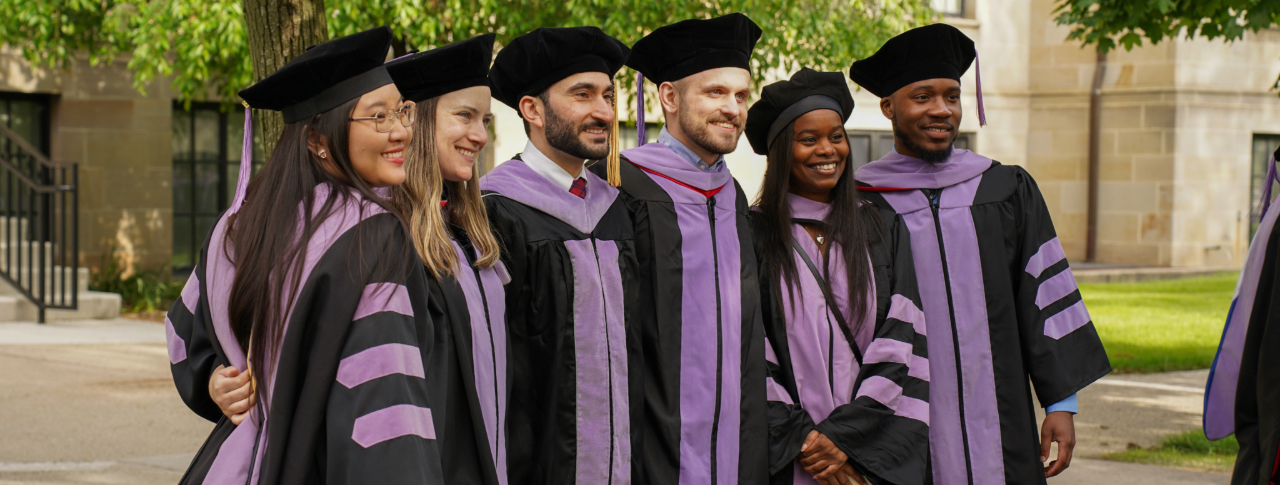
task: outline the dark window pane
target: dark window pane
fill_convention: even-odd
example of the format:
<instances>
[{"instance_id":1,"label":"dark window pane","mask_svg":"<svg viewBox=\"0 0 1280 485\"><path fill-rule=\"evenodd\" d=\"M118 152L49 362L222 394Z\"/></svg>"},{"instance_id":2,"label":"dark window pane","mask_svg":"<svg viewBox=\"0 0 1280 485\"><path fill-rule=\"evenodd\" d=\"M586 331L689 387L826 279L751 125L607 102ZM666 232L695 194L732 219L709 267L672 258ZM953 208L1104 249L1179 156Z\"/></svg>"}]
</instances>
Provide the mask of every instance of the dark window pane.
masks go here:
<instances>
[{"instance_id":1,"label":"dark window pane","mask_svg":"<svg viewBox=\"0 0 1280 485\"><path fill-rule=\"evenodd\" d=\"M174 214L188 214L192 212L194 208L192 204L193 198L192 165L184 163L182 164L175 164L173 168L173 186L174 190L173 203Z\"/></svg>"},{"instance_id":2,"label":"dark window pane","mask_svg":"<svg viewBox=\"0 0 1280 485\"><path fill-rule=\"evenodd\" d=\"M217 216L202 216L197 219L197 225L195 234L194 245L198 247L203 246L204 241L206 240L217 220Z\"/></svg>"},{"instance_id":3,"label":"dark window pane","mask_svg":"<svg viewBox=\"0 0 1280 485\"><path fill-rule=\"evenodd\" d=\"M234 163L240 160L242 153L244 130L244 111L239 109L232 109L226 116L227 120L226 129L227 136L226 143L226 154L227 160Z\"/></svg>"},{"instance_id":4,"label":"dark window pane","mask_svg":"<svg viewBox=\"0 0 1280 485\"><path fill-rule=\"evenodd\" d=\"M868 163L869 163L870 149L869 151L871 137L868 135L850 135L848 139L849 141L851 157L854 170Z\"/></svg>"},{"instance_id":5,"label":"dark window pane","mask_svg":"<svg viewBox=\"0 0 1280 485\"><path fill-rule=\"evenodd\" d=\"M226 188L225 198L223 199L228 207L233 199L237 187L239 176L240 165L238 160L232 160L225 166ZM225 209L225 207L220 207L220 209ZM253 168L251 164L251 169Z\"/></svg>"},{"instance_id":6,"label":"dark window pane","mask_svg":"<svg viewBox=\"0 0 1280 485\"><path fill-rule=\"evenodd\" d=\"M202 162L215 162L220 160L219 145L219 137L220 133L219 114L215 109L199 109L194 112L195 120L194 136L195 140L195 160Z\"/></svg>"},{"instance_id":7,"label":"dark window pane","mask_svg":"<svg viewBox=\"0 0 1280 485\"><path fill-rule=\"evenodd\" d=\"M175 107L173 111L173 118L172 122L173 132L172 139L173 155L175 163L182 162L189 162L191 159L191 113Z\"/></svg>"},{"instance_id":8,"label":"dark window pane","mask_svg":"<svg viewBox=\"0 0 1280 485\"><path fill-rule=\"evenodd\" d=\"M44 136L42 122L43 104L33 100L10 100L9 105L9 114L8 127L39 150L44 150Z\"/></svg>"},{"instance_id":9,"label":"dark window pane","mask_svg":"<svg viewBox=\"0 0 1280 485\"><path fill-rule=\"evenodd\" d=\"M1249 218L1251 239L1257 229L1262 205L1261 201L1265 185L1270 159L1280 143L1280 135L1254 135L1252 147L1250 206ZM1272 183L1271 194L1273 198L1280 193L1280 184Z\"/></svg>"},{"instance_id":10,"label":"dark window pane","mask_svg":"<svg viewBox=\"0 0 1280 485\"><path fill-rule=\"evenodd\" d=\"M212 164L201 163L196 164L194 193L196 212L204 214L216 213L220 211L218 192L219 188L219 164Z\"/></svg>"},{"instance_id":11,"label":"dark window pane","mask_svg":"<svg viewBox=\"0 0 1280 485\"><path fill-rule=\"evenodd\" d=\"M188 216L175 214L173 228L174 243L172 260L171 264L175 268L191 267L194 263L194 252L192 232L192 219Z\"/></svg>"},{"instance_id":12,"label":"dark window pane","mask_svg":"<svg viewBox=\"0 0 1280 485\"><path fill-rule=\"evenodd\" d=\"M895 148L892 134L886 133L882 133L877 136L877 140L875 156L874 160L878 160L886 155L893 152Z\"/></svg>"}]
</instances>

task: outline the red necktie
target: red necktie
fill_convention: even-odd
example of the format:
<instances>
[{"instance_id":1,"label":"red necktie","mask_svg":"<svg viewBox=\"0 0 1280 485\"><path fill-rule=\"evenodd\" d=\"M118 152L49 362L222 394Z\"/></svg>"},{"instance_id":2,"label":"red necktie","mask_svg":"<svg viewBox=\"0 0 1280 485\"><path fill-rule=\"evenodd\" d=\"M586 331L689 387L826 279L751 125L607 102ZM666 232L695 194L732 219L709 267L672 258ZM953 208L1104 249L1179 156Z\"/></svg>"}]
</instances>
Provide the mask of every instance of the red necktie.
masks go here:
<instances>
[{"instance_id":1,"label":"red necktie","mask_svg":"<svg viewBox=\"0 0 1280 485\"><path fill-rule=\"evenodd\" d=\"M577 196L581 198L585 198L586 186L586 179L579 177L573 183L569 190L572 194Z\"/></svg>"}]
</instances>

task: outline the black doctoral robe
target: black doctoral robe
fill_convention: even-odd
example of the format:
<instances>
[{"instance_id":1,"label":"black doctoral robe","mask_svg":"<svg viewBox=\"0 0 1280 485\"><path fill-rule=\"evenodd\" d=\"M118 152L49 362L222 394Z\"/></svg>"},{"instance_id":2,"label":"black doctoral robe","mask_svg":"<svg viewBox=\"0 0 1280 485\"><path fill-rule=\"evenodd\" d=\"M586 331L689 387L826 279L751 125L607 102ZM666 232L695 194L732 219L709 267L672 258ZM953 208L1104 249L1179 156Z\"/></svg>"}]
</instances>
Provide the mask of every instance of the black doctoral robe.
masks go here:
<instances>
[{"instance_id":1,"label":"black doctoral robe","mask_svg":"<svg viewBox=\"0 0 1280 485\"><path fill-rule=\"evenodd\" d=\"M768 439L764 334L747 199L726 168L716 172L702 172L661 143L651 143L623 152L621 195L633 221L639 281L638 302L630 317L643 336L645 373L643 451L635 453L644 471L644 483L692 485L766 483L768 479Z\"/></svg>"},{"instance_id":2,"label":"black doctoral robe","mask_svg":"<svg viewBox=\"0 0 1280 485\"><path fill-rule=\"evenodd\" d=\"M865 197L884 211L890 233L908 232L927 326L930 373L930 436L933 479L942 484L1045 483L1031 391L1035 390L1040 403L1056 404L1111 371L1109 362L1090 318L1053 227L1046 204L1031 176L1019 167L1000 164L965 150L956 149L947 161L932 163L894 153L859 169L856 178L872 187L863 187Z\"/></svg>"},{"instance_id":3,"label":"black doctoral robe","mask_svg":"<svg viewBox=\"0 0 1280 485\"><path fill-rule=\"evenodd\" d=\"M493 232L502 245L502 260L511 278L505 289L509 332L511 389L508 419L510 481L521 484L611 484L646 483L635 478L640 424L641 378L639 339L630 318L636 311L635 257L631 223L616 189L584 169L586 196L582 199L543 177L517 158L499 165L480 180Z\"/></svg>"},{"instance_id":4,"label":"black doctoral robe","mask_svg":"<svg viewBox=\"0 0 1280 485\"><path fill-rule=\"evenodd\" d=\"M1206 436L1213 441L1235 433L1240 446L1231 483L1235 485L1268 485L1280 478L1280 352L1280 225L1276 224L1280 206L1269 204L1250 246L1223 333L1218 353L1212 366L1206 389L1203 425ZM1274 156L1264 183L1269 186L1276 177ZM1270 189L1264 191L1264 208L1270 201Z\"/></svg>"},{"instance_id":5,"label":"black doctoral robe","mask_svg":"<svg viewBox=\"0 0 1280 485\"><path fill-rule=\"evenodd\" d=\"M281 484L448 483L442 472L431 398L440 394L426 378L433 340L436 332L428 311L426 274L416 255L389 278L373 274L374 262L389 255L414 254L398 219L354 192L317 229L311 240L280 348L270 350L279 356L275 369L257 372L258 383L270 386L263 399L271 404L265 417L260 404L238 427L224 417L208 395L207 382L218 364L246 369L246 356L230 327L227 306L235 269L226 254L226 217L219 219L201 252L200 261L165 321L172 370L181 397L196 413L217 423L180 483L188 484L266 483ZM322 201L331 188L323 184L314 190L314 200Z\"/></svg>"},{"instance_id":6,"label":"black doctoral robe","mask_svg":"<svg viewBox=\"0 0 1280 485\"><path fill-rule=\"evenodd\" d=\"M789 285L781 275L761 265L760 291L767 341L771 484L817 484L796 460L806 437L813 429L823 433L849 457L849 463L873 484L920 484L928 482L929 442L929 368L924 314L920 307L915 270L905 227L883 235L868 247L873 279L862 282L849 282L841 245L831 242L825 257L801 224L822 224L828 216L831 206L788 194L792 215L791 235L823 275L838 308L832 308L807 263L792 249L797 275ZM855 316L848 298L850 285L867 290L869 307L865 315ZM758 251L768 223L758 211L751 212L751 221ZM858 348L856 355L844 335L833 312L840 311ZM881 217L881 211L865 210L867 217Z\"/></svg>"}]
</instances>

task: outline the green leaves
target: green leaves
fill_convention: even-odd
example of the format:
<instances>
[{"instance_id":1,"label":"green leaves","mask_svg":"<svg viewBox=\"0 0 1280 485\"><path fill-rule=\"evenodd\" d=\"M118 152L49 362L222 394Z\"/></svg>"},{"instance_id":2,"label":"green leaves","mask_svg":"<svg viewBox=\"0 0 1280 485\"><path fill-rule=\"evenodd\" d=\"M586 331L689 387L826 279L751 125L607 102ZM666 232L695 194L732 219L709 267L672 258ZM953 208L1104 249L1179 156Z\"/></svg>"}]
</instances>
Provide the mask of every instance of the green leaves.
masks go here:
<instances>
[{"instance_id":1,"label":"green leaves","mask_svg":"<svg viewBox=\"0 0 1280 485\"><path fill-rule=\"evenodd\" d=\"M1241 39L1246 31L1253 32L1275 25L1280 18L1280 0L1061 0L1056 9L1056 22L1060 25L1072 25L1072 30L1068 38L1093 45L1101 52L1108 52L1119 44L1128 50L1141 45L1146 39L1155 44L1167 37L1183 35L1187 38L1201 37L1231 41Z\"/></svg>"},{"instance_id":2,"label":"green leaves","mask_svg":"<svg viewBox=\"0 0 1280 485\"><path fill-rule=\"evenodd\" d=\"M791 72L803 65L821 70L844 70L852 60L868 56L889 37L935 19L928 0L762 0L659 2L648 0L331 0L325 11L330 36L345 35L379 25L389 25L398 36L394 46L397 56L410 49L425 50L491 31L497 33L499 45L537 27L596 25L629 44L660 26L688 18L707 18L732 12L746 13L765 31L754 57L757 82L771 71ZM0 0L0 41L21 49L29 62L59 68L78 55L86 55L92 64L112 61L118 54L127 54L135 88L142 92L155 80L168 77L173 91L186 102L216 98L236 102L235 92L251 84L253 78L240 0ZM634 73L620 76L624 90L634 87Z\"/></svg>"}]
</instances>

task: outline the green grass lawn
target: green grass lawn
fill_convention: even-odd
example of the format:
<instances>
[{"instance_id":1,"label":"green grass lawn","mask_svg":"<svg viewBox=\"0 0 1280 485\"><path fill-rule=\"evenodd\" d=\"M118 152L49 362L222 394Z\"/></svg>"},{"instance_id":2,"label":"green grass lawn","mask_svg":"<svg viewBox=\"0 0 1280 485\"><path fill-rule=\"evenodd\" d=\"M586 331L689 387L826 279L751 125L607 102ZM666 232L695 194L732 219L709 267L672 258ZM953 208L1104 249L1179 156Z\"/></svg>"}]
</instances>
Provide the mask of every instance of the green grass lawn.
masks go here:
<instances>
[{"instance_id":1,"label":"green grass lawn","mask_svg":"<svg viewBox=\"0 0 1280 485\"><path fill-rule=\"evenodd\" d=\"M1236 282L1237 272L1203 277L1130 283L1080 283L1080 289L1098 332L1105 346L1113 368L1119 373L1145 373L1209 368L1216 352Z\"/></svg>"},{"instance_id":2,"label":"green grass lawn","mask_svg":"<svg viewBox=\"0 0 1280 485\"><path fill-rule=\"evenodd\" d=\"M1209 471L1228 472L1232 470L1239 449L1239 445L1234 435L1215 442L1208 441L1201 430L1192 430L1166 437L1159 445L1149 448L1132 448L1122 452L1103 455L1104 459L1126 462L1143 463L1178 468Z\"/></svg>"}]
</instances>

